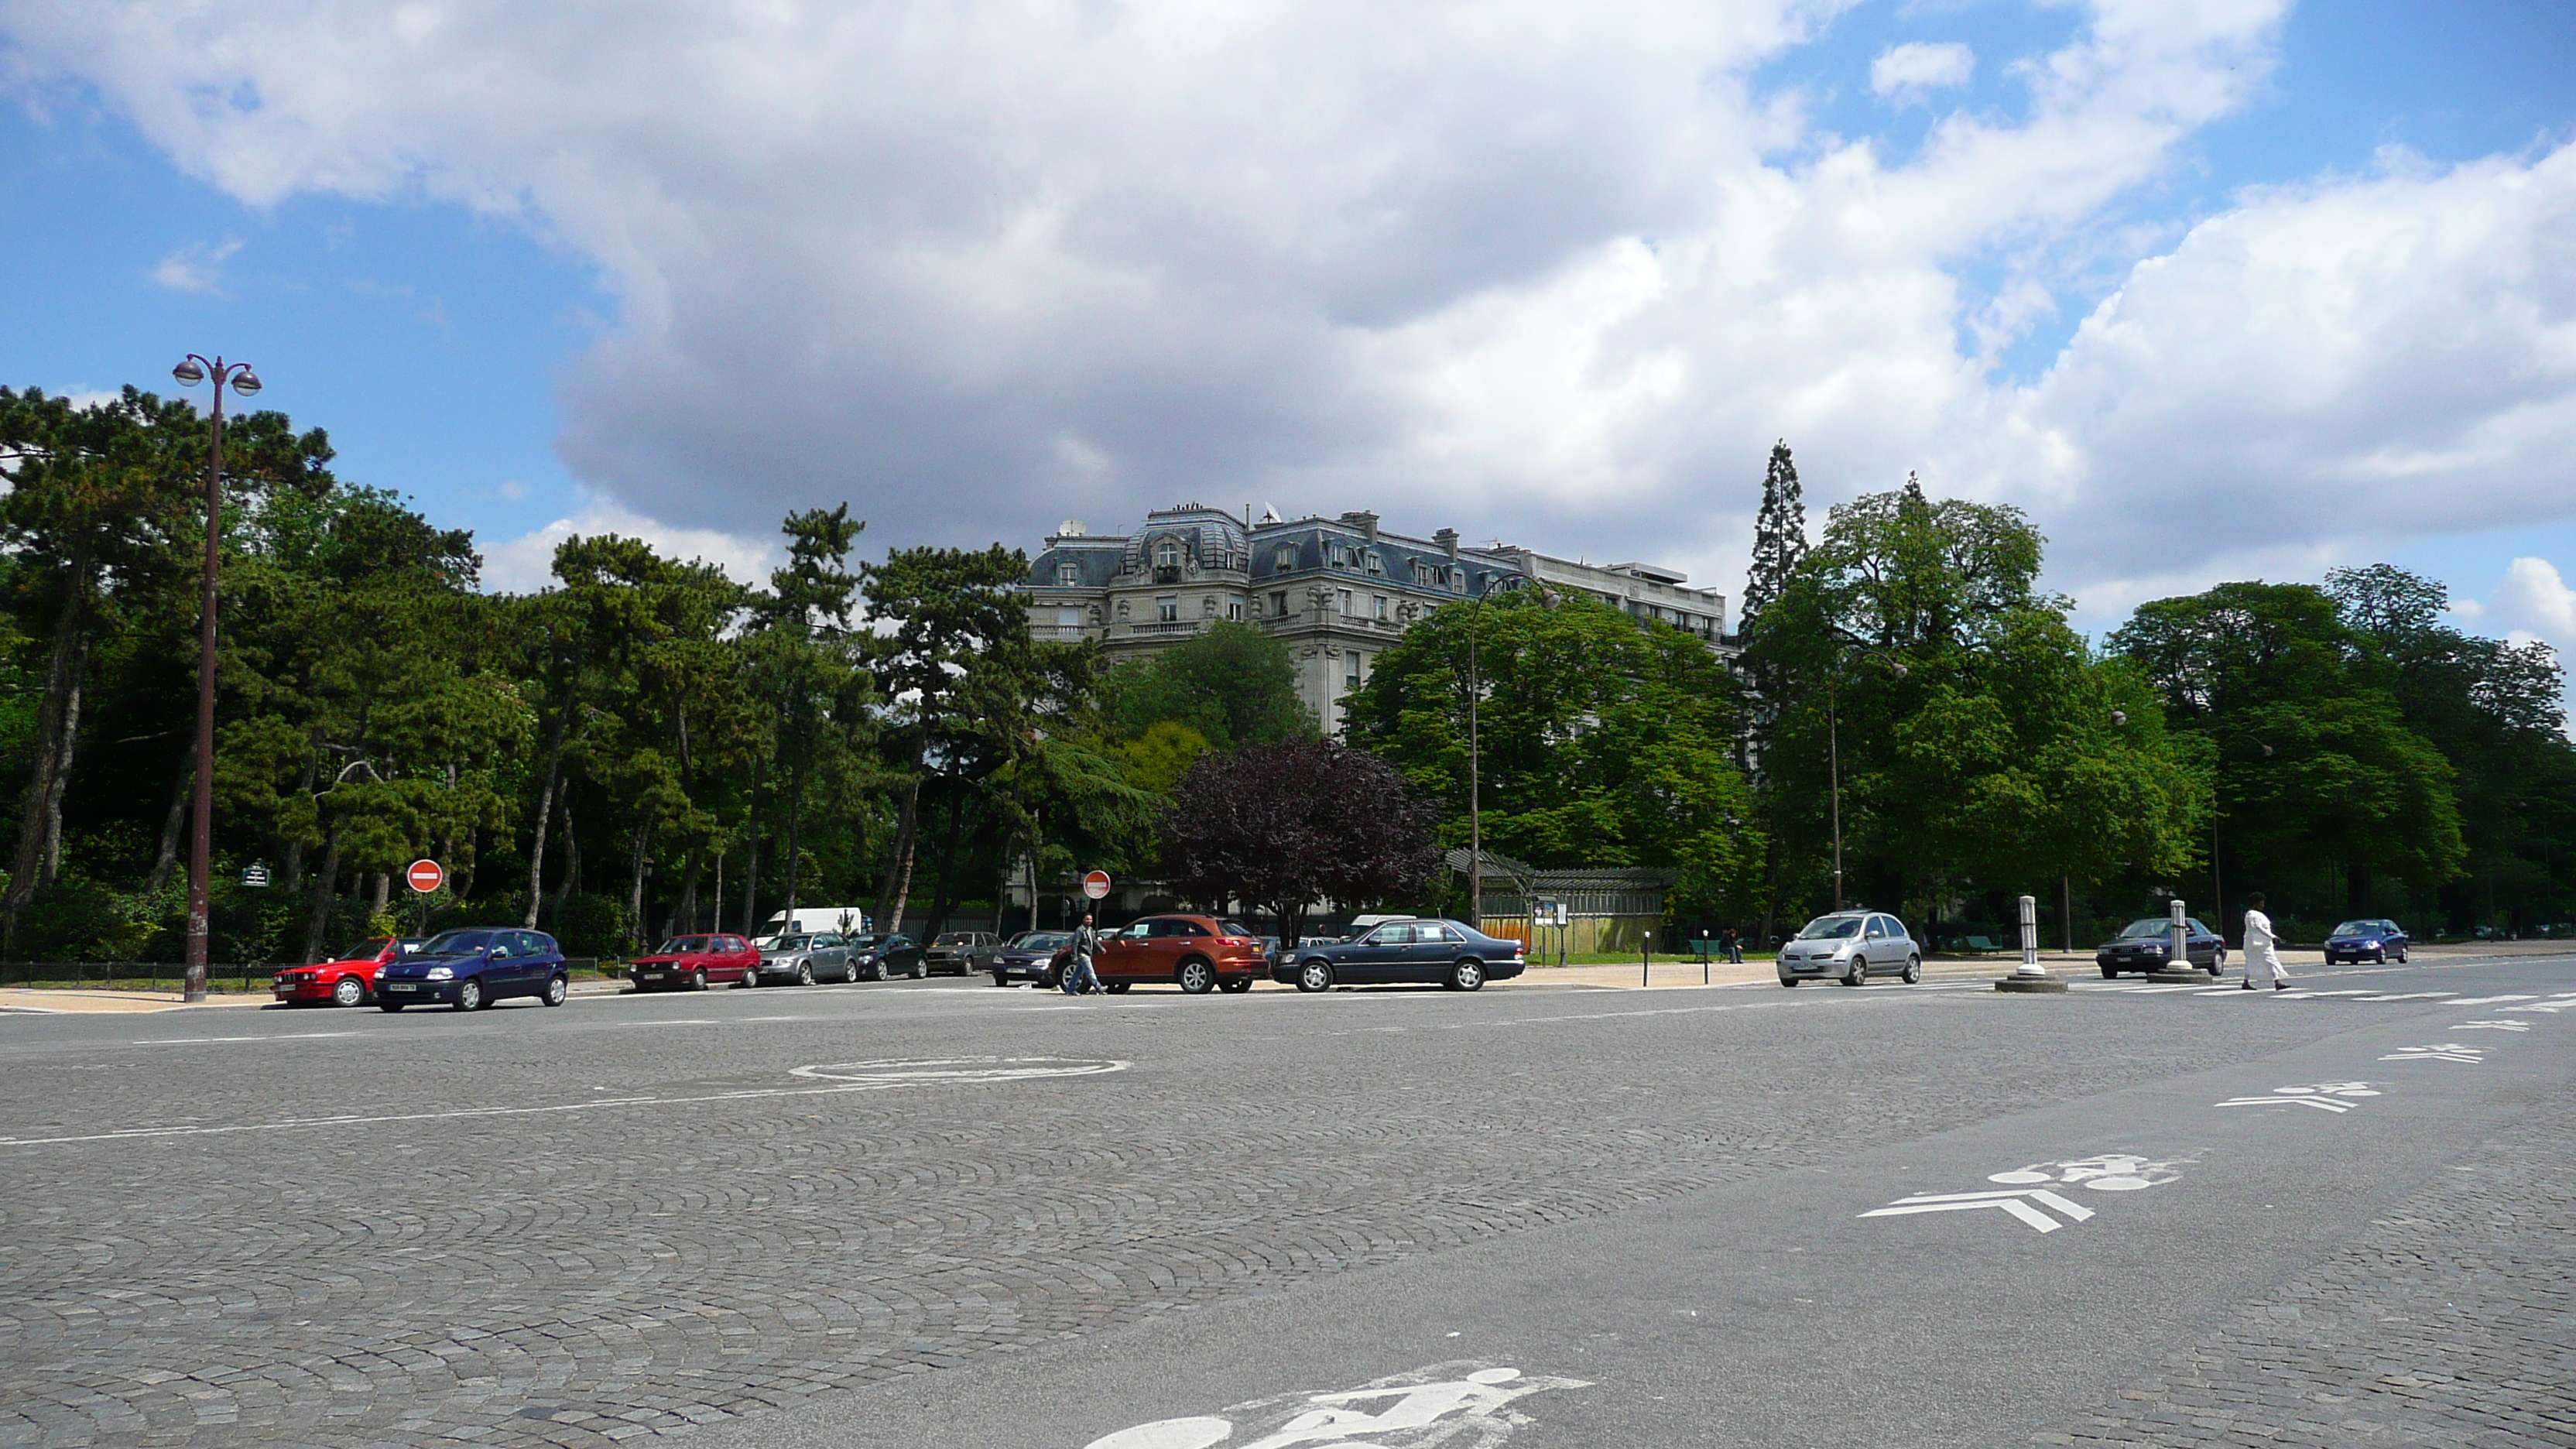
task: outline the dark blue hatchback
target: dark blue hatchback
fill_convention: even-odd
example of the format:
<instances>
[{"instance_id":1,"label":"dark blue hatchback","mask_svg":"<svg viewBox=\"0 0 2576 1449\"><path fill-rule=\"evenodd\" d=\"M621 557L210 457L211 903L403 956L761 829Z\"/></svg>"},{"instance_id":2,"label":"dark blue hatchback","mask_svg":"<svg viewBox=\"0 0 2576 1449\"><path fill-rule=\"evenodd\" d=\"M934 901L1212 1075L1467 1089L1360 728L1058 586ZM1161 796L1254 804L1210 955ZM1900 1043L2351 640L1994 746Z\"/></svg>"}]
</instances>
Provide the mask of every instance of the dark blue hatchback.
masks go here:
<instances>
[{"instance_id":1,"label":"dark blue hatchback","mask_svg":"<svg viewBox=\"0 0 2576 1449\"><path fill-rule=\"evenodd\" d=\"M2323 944L2325 963L2395 960L2401 964L2407 961L2410 942L2406 932L2393 921L2384 919L2358 919L2340 923Z\"/></svg>"},{"instance_id":2,"label":"dark blue hatchback","mask_svg":"<svg viewBox=\"0 0 2576 1449\"><path fill-rule=\"evenodd\" d=\"M568 995L568 976L563 956L552 936L537 931L497 928L467 928L441 933L415 952L385 966L378 974L375 996L380 1009L392 1013L414 1004L445 1004L463 1011L479 1010L507 997L534 997L546 1006L560 1006Z\"/></svg>"}]
</instances>

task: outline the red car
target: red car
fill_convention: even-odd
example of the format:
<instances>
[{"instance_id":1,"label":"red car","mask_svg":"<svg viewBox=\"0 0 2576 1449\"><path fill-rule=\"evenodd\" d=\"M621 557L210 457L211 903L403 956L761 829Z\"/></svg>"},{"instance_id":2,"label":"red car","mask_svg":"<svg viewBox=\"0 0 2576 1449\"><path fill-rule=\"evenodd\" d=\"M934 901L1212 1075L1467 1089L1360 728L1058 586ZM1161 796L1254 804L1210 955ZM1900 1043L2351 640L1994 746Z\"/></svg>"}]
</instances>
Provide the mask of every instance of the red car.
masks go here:
<instances>
[{"instance_id":1,"label":"red car","mask_svg":"<svg viewBox=\"0 0 2576 1449\"><path fill-rule=\"evenodd\" d=\"M1093 966L1104 987L1119 993L1138 983L1172 982L1187 994L1202 994L1214 989L1232 993L1250 990L1255 980L1269 973L1269 961L1262 941L1244 926L1217 918L1192 915L1166 915L1143 918L1104 938Z\"/></svg>"},{"instance_id":2,"label":"red car","mask_svg":"<svg viewBox=\"0 0 2576 1449\"><path fill-rule=\"evenodd\" d=\"M758 981L745 979L760 966L761 952L742 937L723 933L675 937L650 954L634 960L629 973L637 992L680 989L705 990L712 984L756 985Z\"/></svg>"},{"instance_id":3,"label":"red car","mask_svg":"<svg viewBox=\"0 0 2576 1449\"><path fill-rule=\"evenodd\" d=\"M278 971L272 984L277 1001L294 1005L329 1003L352 1008L372 999L376 975L381 965L400 958L406 944L398 938L379 938L363 941L323 963Z\"/></svg>"}]
</instances>

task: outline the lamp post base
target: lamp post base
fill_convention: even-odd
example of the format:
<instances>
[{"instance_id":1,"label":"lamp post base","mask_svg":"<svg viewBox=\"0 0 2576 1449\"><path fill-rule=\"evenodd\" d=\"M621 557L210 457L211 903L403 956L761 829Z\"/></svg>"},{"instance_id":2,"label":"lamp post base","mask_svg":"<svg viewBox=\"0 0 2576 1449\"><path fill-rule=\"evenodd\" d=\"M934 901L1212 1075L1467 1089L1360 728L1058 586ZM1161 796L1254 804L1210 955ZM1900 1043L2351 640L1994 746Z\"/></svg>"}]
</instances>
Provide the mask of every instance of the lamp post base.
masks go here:
<instances>
[{"instance_id":1,"label":"lamp post base","mask_svg":"<svg viewBox=\"0 0 2576 1449\"><path fill-rule=\"evenodd\" d=\"M1995 991L2008 993L2061 994L2067 991L2067 984L2062 978L2047 975L2027 976L2016 974L1999 978L1995 983Z\"/></svg>"}]
</instances>

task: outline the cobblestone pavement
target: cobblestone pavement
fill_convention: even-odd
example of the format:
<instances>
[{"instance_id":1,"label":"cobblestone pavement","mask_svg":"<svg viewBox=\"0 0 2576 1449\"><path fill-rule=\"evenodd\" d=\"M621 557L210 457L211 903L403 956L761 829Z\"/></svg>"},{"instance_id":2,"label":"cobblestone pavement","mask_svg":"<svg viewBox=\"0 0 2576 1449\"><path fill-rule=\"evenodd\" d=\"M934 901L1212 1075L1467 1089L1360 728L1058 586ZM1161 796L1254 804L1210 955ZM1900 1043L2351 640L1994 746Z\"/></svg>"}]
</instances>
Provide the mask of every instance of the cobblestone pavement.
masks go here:
<instances>
[{"instance_id":1,"label":"cobblestone pavement","mask_svg":"<svg viewBox=\"0 0 2576 1449\"><path fill-rule=\"evenodd\" d=\"M0 1444L606 1444L688 1432L888 1378L980 1362L1102 1330L1794 1169L1992 1117L1998 1104L2073 1097L2204 1069L2312 1040L2363 1007L2230 1014L2106 994L2036 1014L1961 992L1503 993L1056 1002L1023 992L858 988L501 1008L486 1014L227 1013L218 1027L13 1020L0 1046ZM1132 1064L1098 1075L841 1089L799 1067L994 1057ZM2512 1252L2542 1254L2560 1219L2512 1219ZM2564 1334L2564 1300L2533 1298L2538 1332ZM2087 1431L2107 1442L2171 1442L2107 1421ZM2390 1270L2364 1251L2350 1270L2357 1294ZM2197 1389L2179 1377L2142 1391L2184 1405ZM2346 1370L2317 1356L2318 1392ZM2471 1224L2484 1198L2440 1207Z\"/></svg>"},{"instance_id":2,"label":"cobblestone pavement","mask_svg":"<svg viewBox=\"0 0 2576 1449\"><path fill-rule=\"evenodd\" d=\"M2354 1240L2304 1269L2290 1287L2227 1313L2222 1323L2069 1430L2033 1435L2037 1443L2092 1446L2316 1446L2442 1446L2446 1449L2509 1449L2576 1444L2576 1095L2560 1094L2512 1130L2496 1134L2432 1184L2402 1201Z\"/></svg>"}]
</instances>

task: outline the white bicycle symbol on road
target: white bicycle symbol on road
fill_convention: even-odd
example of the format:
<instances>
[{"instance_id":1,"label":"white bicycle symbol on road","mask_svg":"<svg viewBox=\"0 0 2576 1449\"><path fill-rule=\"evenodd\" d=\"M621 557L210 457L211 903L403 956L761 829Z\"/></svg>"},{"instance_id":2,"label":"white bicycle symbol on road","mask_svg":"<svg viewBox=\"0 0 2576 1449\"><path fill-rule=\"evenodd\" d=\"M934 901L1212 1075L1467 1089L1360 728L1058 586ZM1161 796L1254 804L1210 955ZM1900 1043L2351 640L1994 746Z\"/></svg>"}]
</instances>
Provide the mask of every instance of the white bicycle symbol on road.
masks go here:
<instances>
[{"instance_id":1,"label":"white bicycle symbol on road","mask_svg":"<svg viewBox=\"0 0 2576 1449\"><path fill-rule=\"evenodd\" d=\"M1513 1368L1449 1363L1375 1381L1352 1390L1282 1395L1231 1406L1220 1414L1161 1420L1121 1430L1091 1442L1085 1449L1208 1449L1225 1444L1240 1449L1284 1449L1313 1443L1348 1449L1427 1449L1442 1444L1460 1449L1495 1449L1530 1420L1509 1406L1543 1391L1589 1387L1587 1381L1530 1375ZM1235 1441L1238 1429L1261 1437Z\"/></svg>"}]
</instances>

